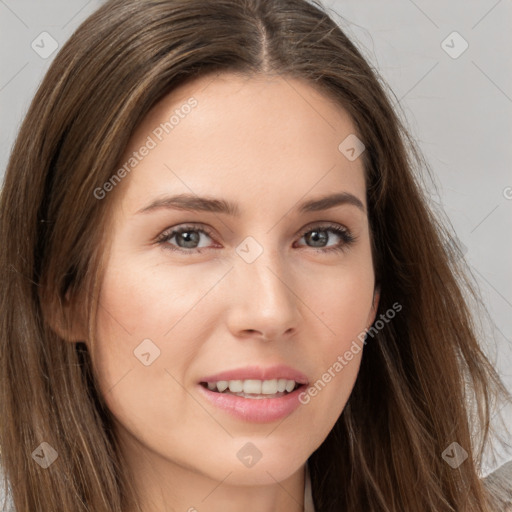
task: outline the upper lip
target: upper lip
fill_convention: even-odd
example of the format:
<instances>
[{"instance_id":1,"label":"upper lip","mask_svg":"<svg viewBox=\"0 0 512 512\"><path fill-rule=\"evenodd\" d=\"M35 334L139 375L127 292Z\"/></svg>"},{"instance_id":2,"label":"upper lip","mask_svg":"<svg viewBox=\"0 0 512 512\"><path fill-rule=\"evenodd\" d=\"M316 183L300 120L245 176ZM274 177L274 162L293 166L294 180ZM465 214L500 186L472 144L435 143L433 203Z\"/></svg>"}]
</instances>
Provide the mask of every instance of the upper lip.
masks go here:
<instances>
[{"instance_id":1,"label":"upper lip","mask_svg":"<svg viewBox=\"0 0 512 512\"><path fill-rule=\"evenodd\" d=\"M254 366L250 366L223 371L218 373L206 376L200 379L200 382L211 382L252 379L257 380L266 380L281 379L293 380L300 384L308 384L308 379L305 374L289 366L280 364L267 367Z\"/></svg>"}]
</instances>

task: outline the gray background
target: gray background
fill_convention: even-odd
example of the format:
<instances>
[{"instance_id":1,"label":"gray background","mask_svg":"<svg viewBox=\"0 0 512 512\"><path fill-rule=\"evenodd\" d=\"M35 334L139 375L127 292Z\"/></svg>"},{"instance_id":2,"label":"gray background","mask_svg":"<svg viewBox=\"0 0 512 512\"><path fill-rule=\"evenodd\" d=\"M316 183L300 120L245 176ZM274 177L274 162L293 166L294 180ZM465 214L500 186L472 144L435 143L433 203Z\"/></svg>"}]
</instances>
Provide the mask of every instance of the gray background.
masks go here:
<instances>
[{"instance_id":1,"label":"gray background","mask_svg":"<svg viewBox=\"0 0 512 512\"><path fill-rule=\"evenodd\" d=\"M482 343L512 392L512 247L510 235L512 231L512 32L512 0L452 1L448 3L440 0L324 0L334 17L392 89L410 130L417 141L435 175L436 187L428 189L433 205L442 209L449 219L491 315L491 322L484 325ZM0 149L0 168L3 175L17 130L39 83L56 52L47 57L36 52L30 45L39 43L40 53L51 48L49 36L39 36L47 31L60 47L80 23L103 2L95 0L0 0L0 110L1 114ZM498 446L497 458L488 458L486 473L512 456L503 446ZM497 407L505 422L501 427L511 441L512 407Z\"/></svg>"}]
</instances>

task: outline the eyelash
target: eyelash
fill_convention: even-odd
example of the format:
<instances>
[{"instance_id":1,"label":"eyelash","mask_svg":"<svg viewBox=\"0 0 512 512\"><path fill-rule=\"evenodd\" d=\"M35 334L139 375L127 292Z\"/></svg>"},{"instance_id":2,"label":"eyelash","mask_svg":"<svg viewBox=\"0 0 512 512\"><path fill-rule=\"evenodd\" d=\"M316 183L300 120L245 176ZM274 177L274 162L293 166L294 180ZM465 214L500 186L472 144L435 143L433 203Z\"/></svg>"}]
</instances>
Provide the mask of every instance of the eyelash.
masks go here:
<instances>
[{"instance_id":1,"label":"eyelash","mask_svg":"<svg viewBox=\"0 0 512 512\"><path fill-rule=\"evenodd\" d=\"M304 237L305 235L314 231L329 231L339 236L342 240L341 244L331 247L321 248L309 247L312 249L322 253L337 252L342 252L348 249L357 239L350 231L345 228L335 224L318 224L302 232L300 238ZM176 252L187 254L201 253L205 248L195 248L187 249L179 248L167 243L177 235L187 232L197 232L205 234L213 240L213 236L210 230L204 228L200 228L192 225L186 225L168 232L163 232L156 241L166 249Z\"/></svg>"}]
</instances>

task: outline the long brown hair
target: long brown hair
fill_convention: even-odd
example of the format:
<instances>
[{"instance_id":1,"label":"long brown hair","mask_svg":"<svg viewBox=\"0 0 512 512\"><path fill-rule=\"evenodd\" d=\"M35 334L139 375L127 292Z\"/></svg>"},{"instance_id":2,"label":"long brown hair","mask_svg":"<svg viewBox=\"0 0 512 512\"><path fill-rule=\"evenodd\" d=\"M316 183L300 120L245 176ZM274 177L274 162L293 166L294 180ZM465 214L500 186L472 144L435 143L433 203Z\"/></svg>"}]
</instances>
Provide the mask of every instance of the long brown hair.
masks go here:
<instances>
[{"instance_id":1,"label":"long brown hair","mask_svg":"<svg viewBox=\"0 0 512 512\"><path fill-rule=\"evenodd\" d=\"M398 302L404 310L367 342L355 387L345 408L330 434L309 459L313 496L317 512L354 511L489 511L478 472L484 447L489 437L491 399L506 390L479 346L468 302L478 296L450 242L450 234L429 207L419 179L425 164L393 106L383 82L321 4L304 0L113 0L108 1L79 27L55 58L35 96L21 128L8 165L0 202L0 263L3 276L0 297L0 443L3 466L17 511L121 512L137 501L113 432L111 416L99 392L86 343L65 341L69 326L83 316L92 343L104 259L108 251L108 221L116 191L99 201L93 191L113 177L131 134L150 108L178 85L201 75L232 71L249 77L257 73L304 79L349 112L367 149L363 154L376 277L381 294L377 317ZM468 459L454 470L440 455L454 441L469 453ZM45 441L59 456L45 471L35 463L33 453Z\"/></svg>"}]
</instances>

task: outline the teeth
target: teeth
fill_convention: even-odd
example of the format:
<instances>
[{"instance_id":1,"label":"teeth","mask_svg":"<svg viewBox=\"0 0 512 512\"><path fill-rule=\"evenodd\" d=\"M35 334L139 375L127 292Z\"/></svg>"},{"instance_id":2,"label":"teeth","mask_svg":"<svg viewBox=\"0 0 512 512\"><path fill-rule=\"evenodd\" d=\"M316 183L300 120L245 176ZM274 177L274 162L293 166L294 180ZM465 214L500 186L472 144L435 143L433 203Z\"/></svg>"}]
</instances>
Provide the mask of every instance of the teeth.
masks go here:
<instances>
[{"instance_id":1,"label":"teeth","mask_svg":"<svg viewBox=\"0 0 512 512\"><path fill-rule=\"evenodd\" d=\"M285 388L287 392L292 392L295 386L295 382L293 381L288 381L286 382L286 386Z\"/></svg>"},{"instance_id":2,"label":"teeth","mask_svg":"<svg viewBox=\"0 0 512 512\"><path fill-rule=\"evenodd\" d=\"M284 392L286 388L287 379L279 379L277 383L277 388L278 392Z\"/></svg>"},{"instance_id":3,"label":"teeth","mask_svg":"<svg viewBox=\"0 0 512 512\"><path fill-rule=\"evenodd\" d=\"M244 392L243 391L243 385L244 385L243 381L239 380L228 381L229 389L232 393Z\"/></svg>"},{"instance_id":4,"label":"teeth","mask_svg":"<svg viewBox=\"0 0 512 512\"><path fill-rule=\"evenodd\" d=\"M248 379L246 380L238 380L211 382L206 383L209 390L214 391L223 392L227 390L232 393L240 393L258 395L275 395L276 393L291 392L295 389L297 383L293 380L282 379L262 380Z\"/></svg>"},{"instance_id":5,"label":"teeth","mask_svg":"<svg viewBox=\"0 0 512 512\"><path fill-rule=\"evenodd\" d=\"M216 386L219 392L222 392L228 388L228 381L219 381L218 383L217 381L217 386Z\"/></svg>"},{"instance_id":6,"label":"teeth","mask_svg":"<svg viewBox=\"0 0 512 512\"><path fill-rule=\"evenodd\" d=\"M247 380L243 381L243 389L237 391L242 391L245 393L258 394L262 394L262 381L256 380ZM232 391L231 388L230 386L230 391ZM270 382L272 381L268 381L266 382ZM264 393L267 394L269 393Z\"/></svg>"},{"instance_id":7,"label":"teeth","mask_svg":"<svg viewBox=\"0 0 512 512\"><path fill-rule=\"evenodd\" d=\"M274 394L277 392L278 388L278 382L277 379L263 381L261 381L260 391L256 391L259 393L266 394ZM292 382L295 386L295 381L289 381ZM260 381L256 381L254 382L258 382ZM245 388L244 386L244 390L245 392Z\"/></svg>"}]
</instances>

